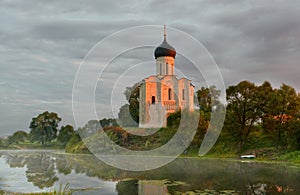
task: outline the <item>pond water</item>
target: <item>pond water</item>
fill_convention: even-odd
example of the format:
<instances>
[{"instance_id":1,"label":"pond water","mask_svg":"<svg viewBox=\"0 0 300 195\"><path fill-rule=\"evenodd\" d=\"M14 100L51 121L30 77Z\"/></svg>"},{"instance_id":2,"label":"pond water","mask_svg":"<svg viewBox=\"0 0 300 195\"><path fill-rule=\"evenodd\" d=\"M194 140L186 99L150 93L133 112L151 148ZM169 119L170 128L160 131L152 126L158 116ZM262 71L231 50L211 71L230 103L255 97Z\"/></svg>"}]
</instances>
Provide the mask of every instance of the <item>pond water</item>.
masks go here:
<instances>
[{"instance_id":1,"label":"pond water","mask_svg":"<svg viewBox=\"0 0 300 195\"><path fill-rule=\"evenodd\" d=\"M0 191L11 192L33 192L48 191L59 188L61 184L63 188L67 183L75 194L103 194L107 195L114 194L124 195L147 194L151 195L160 194L181 194L185 192L192 192L195 194L300 194L300 168L292 165L262 163L258 163L249 161L244 162L215 159L180 158L165 166L151 171L138 172L126 171L114 168L103 163L91 155L75 155L65 154L59 151L49 151L24 150L20 151L0 151Z\"/></svg>"}]
</instances>

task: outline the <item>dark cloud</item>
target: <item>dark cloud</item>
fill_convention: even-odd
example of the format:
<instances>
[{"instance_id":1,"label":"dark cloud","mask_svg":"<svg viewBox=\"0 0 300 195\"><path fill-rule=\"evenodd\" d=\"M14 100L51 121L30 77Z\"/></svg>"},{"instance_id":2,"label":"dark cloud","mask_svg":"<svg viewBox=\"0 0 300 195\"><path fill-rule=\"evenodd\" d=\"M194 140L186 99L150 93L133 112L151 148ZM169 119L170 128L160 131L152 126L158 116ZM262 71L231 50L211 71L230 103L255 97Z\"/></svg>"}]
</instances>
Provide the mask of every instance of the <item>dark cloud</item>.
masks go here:
<instances>
[{"instance_id":1,"label":"dark cloud","mask_svg":"<svg viewBox=\"0 0 300 195\"><path fill-rule=\"evenodd\" d=\"M226 85L231 85L246 79L258 83L268 80L277 87L284 83L290 84L300 90L299 78L300 28L299 22L300 14L300 2L295 0L285 1L276 0L254 1L241 1L235 0L219 1L215 0L189 1L172 0L164 1L153 0L145 1L100 1L96 0L80 1L48 1L32 0L24 1L16 0L12 1L0 0L0 51L1 55L0 62L0 137L18 129L27 129L30 119L45 110L58 112L64 119L63 123L73 123L72 112L72 88L77 69L81 61L87 53L94 45L105 37L122 29L139 25L159 25L166 24L188 33L200 41L213 56L220 68ZM118 66L139 63L145 60L153 59L152 49L148 48L142 53L129 52L120 56L107 71L105 83L114 82L116 75L114 71ZM128 39L121 42L115 42L105 51L95 57L96 63L103 63L99 59L104 58L117 47L132 40ZM179 57L176 62L185 74L193 78L197 77L192 68L186 68L184 64L189 63ZM97 98L106 98L110 95L100 90ZM97 65L86 73L87 80L91 72L97 71ZM176 49L176 40L171 43ZM157 37L157 43L161 42L161 37ZM198 51L193 51L195 55L199 55Z\"/></svg>"}]
</instances>

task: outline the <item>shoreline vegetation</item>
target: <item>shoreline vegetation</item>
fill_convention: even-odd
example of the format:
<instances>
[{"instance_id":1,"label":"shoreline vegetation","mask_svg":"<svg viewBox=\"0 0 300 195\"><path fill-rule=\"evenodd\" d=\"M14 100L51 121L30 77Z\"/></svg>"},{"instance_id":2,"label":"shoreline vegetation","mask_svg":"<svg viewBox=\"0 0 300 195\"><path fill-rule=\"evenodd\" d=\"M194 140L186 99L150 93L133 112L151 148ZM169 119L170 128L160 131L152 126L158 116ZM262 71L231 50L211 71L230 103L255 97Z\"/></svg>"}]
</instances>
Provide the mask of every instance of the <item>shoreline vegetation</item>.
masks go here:
<instances>
[{"instance_id":1,"label":"shoreline vegetation","mask_svg":"<svg viewBox=\"0 0 300 195\"><path fill-rule=\"evenodd\" d=\"M276 153L276 152L272 154L272 158L264 156L266 155L268 150L272 150L274 149L267 148L266 150L262 149L259 151L264 152L265 152L265 154L261 156L257 156L253 159L244 159L240 157L242 155L233 153L229 154L221 154L217 152L216 153L212 152L209 152L203 156L200 156L194 151L184 154L179 155L177 158L183 158L204 159L214 159L240 161L255 162L276 163L294 163L298 165L300 165L300 161L299 157L300 155L300 151L289 152L285 153ZM66 155L94 155L89 152L85 153L81 152L75 153L77 152L66 152L65 149L58 149L51 147L29 148L22 148L18 147L16 148L0 148L0 152L3 151L7 151L11 150L14 151L22 151L22 150L26 151L30 150L31 151L52 151L55 153Z\"/></svg>"},{"instance_id":2,"label":"shoreline vegetation","mask_svg":"<svg viewBox=\"0 0 300 195\"><path fill-rule=\"evenodd\" d=\"M278 150L275 146L271 147L264 147L258 148L254 147L240 151L233 148L229 150L226 144L228 144L228 140L224 140L224 136L221 135L216 143L213 147L206 155L202 156L198 155L199 147L189 147L185 152L181 154L178 158L197 158L195 159L211 158L224 160L245 161L252 162L275 163L283 163L300 165L300 150L292 151ZM78 133L75 133L66 145L65 147L60 143L54 141L45 146L40 143L32 143L28 141L21 142L12 144L7 147L0 147L0 151L3 150L53 150L58 152L60 151L66 155L90 155L91 153L87 147L86 147ZM131 142L137 142L132 145L137 145L143 143L144 147L135 147L136 150L145 149L145 142L140 140L135 140L131 139ZM256 156L255 159L243 159L239 157L244 154L253 154ZM167 129L160 129L156 134L157 137L160 137L162 132L171 131ZM168 132L168 137L170 137L174 134ZM125 131L118 128L118 131ZM110 130L116 128L109 127ZM112 133L108 133L108 135L113 135ZM117 143L124 146L124 144ZM133 138L139 138L138 136ZM156 137L151 139L157 139Z\"/></svg>"},{"instance_id":3,"label":"shoreline vegetation","mask_svg":"<svg viewBox=\"0 0 300 195\"><path fill-rule=\"evenodd\" d=\"M196 133L191 143L181 156L194 157L198 156L198 151L209 125L214 131L213 126L210 122L211 112L217 112L225 116L224 125L216 143L206 156L221 158L233 158L237 159L242 155L256 155L256 160L273 161L282 161L300 163L300 94L296 92L294 88L284 84L279 88L273 88L270 83L266 81L260 85L256 85L248 81L243 81L238 84L233 86L229 86L226 90L226 97L227 101L226 105L219 100L220 96L220 91L213 86L207 88L203 87L194 93L197 107L193 113L189 112L187 119L198 121L198 125ZM98 143L104 132L116 145L132 150L149 150L157 148L165 144L175 135L180 124L181 116L186 110L178 111L167 116L167 127L163 127L159 129L154 133L148 136L137 136L135 131L146 131L150 129L137 128L138 120L139 106L138 102L140 85L136 84L131 87L127 87L124 93L128 103L121 107L118 116L119 120L113 119L89 120L85 126L75 129L70 125L60 126L61 119L57 113L45 111L32 119L29 124L30 132L19 130L5 138L0 138L0 149L53 149L65 150L66 153L80 153L91 154L89 150L99 152L103 151L107 149L105 143ZM89 149L85 146L84 142L89 143ZM81 137L85 137L83 141Z\"/></svg>"}]
</instances>

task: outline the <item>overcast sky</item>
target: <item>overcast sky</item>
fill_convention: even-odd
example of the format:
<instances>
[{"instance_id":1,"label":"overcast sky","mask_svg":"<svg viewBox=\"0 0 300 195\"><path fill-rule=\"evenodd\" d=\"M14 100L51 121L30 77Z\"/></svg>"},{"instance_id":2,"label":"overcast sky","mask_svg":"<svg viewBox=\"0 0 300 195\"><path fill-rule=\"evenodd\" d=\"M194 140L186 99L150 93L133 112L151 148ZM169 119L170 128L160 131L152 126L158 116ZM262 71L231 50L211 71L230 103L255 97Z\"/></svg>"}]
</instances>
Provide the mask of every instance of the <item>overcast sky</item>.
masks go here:
<instances>
[{"instance_id":1,"label":"overcast sky","mask_svg":"<svg viewBox=\"0 0 300 195\"><path fill-rule=\"evenodd\" d=\"M101 40L111 34L127 28L142 25L164 25L179 29L191 35L201 42L209 51L220 68L226 86L234 85L243 80L249 80L258 84L266 80L270 81L274 87L279 87L283 82L300 90L300 19L300 1L296 0L292 1L283 0L253 1L228 0L224 1L210 0L181 1L183 0L111 1L86 0L78 1L46 1L0 0L0 123L0 136L8 135L17 130L22 129L27 131L31 118L46 110L58 113L63 118L61 125L74 124L72 113L72 90L74 78L79 65L90 49ZM120 59L114 64L119 64L131 62L135 59L144 57L130 54ZM149 58L153 60L153 48L148 48ZM154 44L160 43L163 37L158 37ZM101 91L100 98L105 98L105 92ZM173 40L172 44L176 49L176 44ZM86 78L90 78L87 73Z\"/></svg>"}]
</instances>

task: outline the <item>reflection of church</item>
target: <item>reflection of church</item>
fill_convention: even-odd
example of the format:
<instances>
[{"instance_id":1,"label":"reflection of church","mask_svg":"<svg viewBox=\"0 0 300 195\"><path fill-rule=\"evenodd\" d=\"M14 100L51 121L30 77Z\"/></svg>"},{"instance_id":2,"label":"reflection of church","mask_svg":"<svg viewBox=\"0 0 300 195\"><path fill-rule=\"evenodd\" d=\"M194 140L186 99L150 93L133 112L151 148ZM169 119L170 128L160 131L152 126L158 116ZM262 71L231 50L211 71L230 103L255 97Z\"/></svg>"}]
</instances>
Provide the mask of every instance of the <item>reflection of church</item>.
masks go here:
<instances>
[{"instance_id":1,"label":"reflection of church","mask_svg":"<svg viewBox=\"0 0 300 195\"><path fill-rule=\"evenodd\" d=\"M162 127L166 126L166 118L169 114L174 112L178 110L187 109L190 111L193 111L194 105L194 87L189 79L183 78L178 79L174 73L175 72L174 68L175 64L174 63L176 52L174 48L167 42L166 37L166 27L164 27L164 39L162 43L156 48L154 54L156 61L156 75L143 79L140 90L139 117L139 126L147 128L148 127Z\"/></svg>"},{"instance_id":2,"label":"reflection of church","mask_svg":"<svg viewBox=\"0 0 300 195\"><path fill-rule=\"evenodd\" d=\"M168 188L167 185L166 185L164 180L139 180L138 183L138 194L141 195L154 195L152 194L159 195L166 195L171 194L168 192Z\"/></svg>"}]
</instances>

